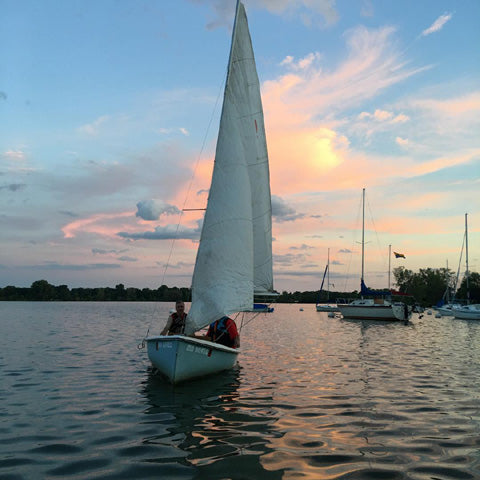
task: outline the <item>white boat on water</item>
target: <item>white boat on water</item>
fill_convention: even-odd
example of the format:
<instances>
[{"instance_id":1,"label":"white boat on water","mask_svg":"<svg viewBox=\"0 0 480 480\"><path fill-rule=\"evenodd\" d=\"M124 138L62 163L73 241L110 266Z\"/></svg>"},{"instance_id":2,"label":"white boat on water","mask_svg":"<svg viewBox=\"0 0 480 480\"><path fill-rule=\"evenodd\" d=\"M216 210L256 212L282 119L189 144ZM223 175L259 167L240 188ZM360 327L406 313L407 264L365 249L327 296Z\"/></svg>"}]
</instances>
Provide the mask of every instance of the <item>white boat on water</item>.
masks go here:
<instances>
[{"instance_id":1,"label":"white boat on water","mask_svg":"<svg viewBox=\"0 0 480 480\"><path fill-rule=\"evenodd\" d=\"M235 365L239 351L220 344L200 339L178 335L171 336L153 336L147 338L147 349L150 360L155 368L173 383L178 383L191 379L208 375L231 368Z\"/></svg>"},{"instance_id":2,"label":"white boat on water","mask_svg":"<svg viewBox=\"0 0 480 480\"><path fill-rule=\"evenodd\" d=\"M360 299L354 300L348 304L339 304L338 306L343 317L353 319L385 320L400 321L404 321L409 319L411 315L411 310L404 302L391 302L381 298L376 298L374 299Z\"/></svg>"},{"instance_id":3,"label":"white boat on water","mask_svg":"<svg viewBox=\"0 0 480 480\"><path fill-rule=\"evenodd\" d=\"M453 313L454 317L458 319L471 320L480 320L480 304L468 304L470 300L469 272L468 244L468 215L466 212L465 217L465 241L466 263L466 269L465 276L467 292L467 304L459 308L454 308Z\"/></svg>"},{"instance_id":4,"label":"white boat on water","mask_svg":"<svg viewBox=\"0 0 480 480\"><path fill-rule=\"evenodd\" d=\"M384 295L388 295L392 292L376 292L367 288L364 282L364 249L365 203L365 189L363 189L362 196L362 262L361 285L361 295L377 295L377 298L363 298L354 300L347 304L337 304L339 310L344 318L354 319L377 320L402 321L408 321L412 314L412 309L405 302L393 302L384 298Z\"/></svg>"},{"instance_id":5,"label":"white boat on water","mask_svg":"<svg viewBox=\"0 0 480 480\"><path fill-rule=\"evenodd\" d=\"M444 305L440 307L435 307L435 310L441 314L443 316L454 316L456 310L460 308L464 305L455 303L455 304L450 303Z\"/></svg>"},{"instance_id":6,"label":"white boat on water","mask_svg":"<svg viewBox=\"0 0 480 480\"><path fill-rule=\"evenodd\" d=\"M187 336L151 336L146 338L149 359L155 367L173 383L179 382L211 374L231 368L236 363L239 350L190 336L215 321L238 312L251 311L255 295L270 295L273 291L271 213L271 201L268 156L259 83L245 10L241 1L237 3L225 90L210 191L192 281L192 303L187 318L185 332Z\"/></svg>"},{"instance_id":7,"label":"white boat on water","mask_svg":"<svg viewBox=\"0 0 480 480\"><path fill-rule=\"evenodd\" d=\"M316 307L316 311L319 312L340 312L340 311L337 304L317 304Z\"/></svg>"},{"instance_id":8,"label":"white boat on water","mask_svg":"<svg viewBox=\"0 0 480 480\"><path fill-rule=\"evenodd\" d=\"M480 304L468 304L470 305L465 305L454 310L453 316L458 319L471 320L480 320Z\"/></svg>"}]
</instances>

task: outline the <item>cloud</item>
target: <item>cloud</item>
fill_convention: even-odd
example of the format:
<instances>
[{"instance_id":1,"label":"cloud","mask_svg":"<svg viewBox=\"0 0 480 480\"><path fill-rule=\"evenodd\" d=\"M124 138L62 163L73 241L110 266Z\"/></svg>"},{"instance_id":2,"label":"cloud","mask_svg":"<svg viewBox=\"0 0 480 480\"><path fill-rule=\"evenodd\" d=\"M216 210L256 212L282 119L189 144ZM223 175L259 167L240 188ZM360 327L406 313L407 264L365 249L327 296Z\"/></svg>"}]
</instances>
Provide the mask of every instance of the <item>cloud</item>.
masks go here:
<instances>
[{"instance_id":1,"label":"cloud","mask_svg":"<svg viewBox=\"0 0 480 480\"><path fill-rule=\"evenodd\" d=\"M176 206L168 204L160 200L152 199L148 200L140 201L137 205L137 209L136 216L148 221L158 220L162 214L173 215L180 214L181 212Z\"/></svg>"},{"instance_id":2,"label":"cloud","mask_svg":"<svg viewBox=\"0 0 480 480\"><path fill-rule=\"evenodd\" d=\"M91 250L94 255L104 255L115 254L119 254L123 253L127 251L126 249L118 250L113 249L109 250L102 249L96 248L92 248L92 250Z\"/></svg>"},{"instance_id":3,"label":"cloud","mask_svg":"<svg viewBox=\"0 0 480 480\"><path fill-rule=\"evenodd\" d=\"M78 216L79 215L75 213L70 211L64 210L60 210L59 212L60 214L74 218L77 218Z\"/></svg>"},{"instance_id":4,"label":"cloud","mask_svg":"<svg viewBox=\"0 0 480 480\"><path fill-rule=\"evenodd\" d=\"M366 112L361 112L358 117L360 120L369 119L379 122L386 123L384 122L396 124L406 122L410 119L406 114L399 114L395 115L393 112L377 109L373 114Z\"/></svg>"},{"instance_id":5,"label":"cloud","mask_svg":"<svg viewBox=\"0 0 480 480\"><path fill-rule=\"evenodd\" d=\"M306 260L306 255L304 254L285 254L281 255L273 255L273 260L274 264L280 264L284 266L295 265L297 265L305 262Z\"/></svg>"},{"instance_id":6,"label":"cloud","mask_svg":"<svg viewBox=\"0 0 480 480\"><path fill-rule=\"evenodd\" d=\"M120 218L133 216L133 212L121 212L123 213L103 214L96 214L87 218L76 220L62 227L62 231L64 234L64 238L74 238L78 233L83 232L91 233L110 236L114 235L110 228L105 227L104 223L110 220L116 220Z\"/></svg>"},{"instance_id":7,"label":"cloud","mask_svg":"<svg viewBox=\"0 0 480 480\"><path fill-rule=\"evenodd\" d=\"M308 54L296 62L292 56L287 56L280 64L281 66L285 66L294 71L306 71L312 67L313 67L316 62L320 61L321 56L318 52L314 52Z\"/></svg>"},{"instance_id":8,"label":"cloud","mask_svg":"<svg viewBox=\"0 0 480 480\"><path fill-rule=\"evenodd\" d=\"M353 253L353 251L349 249L341 249L337 251L339 252L337 253Z\"/></svg>"},{"instance_id":9,"label":"cloud","mask_svg":"<svg viewBox=\"0 0 480 480\"><path fill-rule=\"evenodd\" d=\"M288 247L292 250L304 250L302 251L309 250L316 248L305 244L300 245L302 246L296 247L298 246L294 246Z\"/></svg>"},{"instance_id":10,"label":"cloud","mask_svg":"<svg viewBox=\"0 0 480 480\"><path fill-rule=\"evenodd\" d=\"M405 99L402 103L402 109L413 112L411 116L415 116L415 122L408 130L396 131L394 135L410 139L409 150L416 155L423 154L432 137L436 138L434 144L428 146L429 152L428 157L432 159L433 155L444 156L454 152L459 156L465 157L468 151L478 150L478 131L480 131L480 92L479 90L447 98L439 98L442 92L438 93L436 99L430 91L421 96L420 92L416 98ZM415 152L411 149L415 147Z\"/></svg>"},{"instance_id":11,"label":"cloud","mask_svg":"<svg viewBox=\"0 0 480 480\"><path fill-rule=\"evenodd\" d=\"M167 265L163 263L159 262L157 262L158 265L163 267L167 267L170 269L177 269L190 268L194 266L194 264L180 261L175 264L169 264Z\"/></svg>"},{"instance_id":12,"label":"cloud","mask_svg":"<svg viewBox=\"0 0 480 480\"><path fill-rule=\"evenodd\" d=\"M200 227L194 228L189 228L172 225L168 225L166 226L159 226L155 227L154 231L138 232L118 232L117 235L123 238L135 240L145 239L146 240L157 240L180 239L198 240L200 236Z\"/></svg>"},{"instance_id":13,"label":"cloud","mask_svg":"<svg viewBox=\"0 0 480 480\"><path fill-rule=\"evenodd\" d=\"M410 144L409 143L408 139L405 139L401 137L396 137L396 140L395 140L398 145L402 147L406 147Z\"/></svg>"},{"instance_id":14,"label":"cloud","mask_svg":"<svg viewBox=\"0 0 480 480\"><path fill-rule=\"evenodd\" d=\"M161 128L157 130L163 135L168 135L178 133L180 133L185 136L189 136L191 134L190 133L186 128L182 127L177 127L179 128Z\"/></svg>"},{"instance_id":15,"label":"cloud","mask_svg":"<svg viewBox=\"0 0 480 480\"><path fill-rule=\"evenodd\" d=\"M251 8L265 9L271 13L288 17L298 18L307 26L324 24L329 25L333 24L338 21L339 15L335 8L335 0L249 0L247 7ZM215 13L214 19L207 24L207 28L211 30L225 26L231 27L236 2L228 2L224 0L189 0L194 3L210 5Z\"/></svg>"},{"instance_id":16,"label":"cloud","mask_svg":"<svg viewBox=\"0 0 480 480\"><path fill-rule=\"evenodd\" d=\"M104 115L99 117L91 123L78 127L77 131L83 134L90 136L97 136L100 131L100 127L110 120L111 117L108 115Z\"/></svg>"},{"instance_id":17,"label":"cloud","mask_svg":"<svg viewBox=\"0 0 480 480\"><path fill-rule=\"evenodd\" d=\"M364 17L373 17L374 13L374 8L372 3L371 0L364 0L362 4L361 11L361 15Z\"/></svg>"},{"instance_id":18,"label":"cloud","mask_svg":"<svg viewBox=\"0 0 480 480\"><path fill-rule=\"evenodd\" d=\"M25 152L24 152L20 150L9 150L3 153L3 157L8 158L6 159L21 161L25 159Z\"/></svg>"},{"instance_id":19,"label":"cloud","mask_svg":"<svg viewBox=\"0 0 480 480\"><path fill-rule=\"evenodd\" d=\"M7 100L7 96L5 92L1 91L0 92L0 100L5 100L5 101Z\"/></svg>"},{"instance_id":20,"label":"cloud","mask_svg":"<svg viewBox=\"0 0 480 480\"><path fill-rule=\"evenodd\" d=\"M272 206L272 216L277 222L281 222L294 221L305 217L305 214L297 213L295 209L287 205L285 201L280 197L273 194L271 198Z\"/></svg>"},{"instance_id":21,"label":"cloud","mask_svg":"<svg viewBox=\"0 0 480 480\"><path fill-rule=\"evenodd\" d=\"M138 259L134 257L124 256L120 257L119 256L118 260L126 262L134 262L138 261Z\"/></svg>"},{"instance_id":22,"label":"cloud","mask_svg":"<svg viewBox=\"0 0 480 480\"><path fill-rule=\"evenodd\" d=\"M396 45L395 38L396 30L391 27L372 29L358 27L348 31L345 36L348 53L345 59L333 68L325 68L328 61L322 53L301 57L309 59L304 70L291 68L301 64L292 56L284 61L285 72L275 79L264 82L262 86L262 95L268 135L269 156L276 167L271 169L272 192L281 191L284 195L307 191L317 191L320 185L325 189L352 188L360 164L369 157L353 150L349 134L358 132L363 135L371 135L378 129L392 129L394 125L406 125L411 117L402 110L379 108L370 112L364 112L363 124L355 113L365 102L370 101L388 89L429 68L410 66ZM298 164L302 164L302 170L309 175L299 175ZM392 172L391 165L385 170Z\"/></svg>"},{"instance_id":23,"label":"cloud","mask_svg":"<svg viewBox=\"0 0 480 480\"><path fill-rule=\"evenodd\" d=\"M0 186L0 190L8 190L13 192L21 190L25 188L26 188L26 184L21 183L13 183L15 184L3 185L5 186Z\"/></svg>"},{"instance_id":24,"label":"cloud","mask_svg":"<svg viewBox=\"0 0 480 480\"><path fill-rule=\"evenodd\" d=\"M433 24L428 28L423 31L422 30L421 36L426 36L436 32L440 31L448 21L452 18L453 14L448 13L450 14L444 14L437 18Z\"/></svg>"},{"instance_id":25,"label":"cloud","mask_svg":"<svg viewBox=\"0 0 480 480\"><path fill-rule=\"evenodd\" d=\"M51 262L45 262L44 264L30 265L25 265L17 268L36 270L48 270L71 271L99 270L108 269L114 269L121 268L121 265L117 264L98 263L90 264L61 264L53 261Z\"/></svg>"}]
</instances>

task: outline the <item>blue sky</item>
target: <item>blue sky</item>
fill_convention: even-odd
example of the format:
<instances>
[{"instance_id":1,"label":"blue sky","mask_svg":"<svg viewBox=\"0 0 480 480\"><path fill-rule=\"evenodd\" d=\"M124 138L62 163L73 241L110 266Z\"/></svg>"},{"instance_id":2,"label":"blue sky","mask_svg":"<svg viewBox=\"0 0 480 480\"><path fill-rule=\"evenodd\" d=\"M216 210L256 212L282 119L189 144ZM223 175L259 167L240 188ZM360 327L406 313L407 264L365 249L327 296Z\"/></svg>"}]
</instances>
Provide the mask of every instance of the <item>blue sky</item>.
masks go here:
<instances>
[{"instance_id":1,"label":"blue sky","mask_svg":"<svg viewBox=\"0 0 480 480\"><path fill-rule=\"evenodd\" d=\"M97 2L0 0L2 15L0 19L0 285L28 286L37 279L71 286L113 286L119 283L134 287L189 286L198 239L200 212L178 215L183 207L200 208L205 205L215 146L235 1L217 0L107 1ZM470 269L479 271L480 81L480 1L429 1L245 0L261 84L269 150L274 213L274 269L276 288L291 291L318 288L330 248L331 280L337 289L358 289L360 233L359 206L362 187L367 189L366 283L374 287L386 286L389 247L406 254L406 260L392 260L392 268L401 264L409 269L449 267L457 271L464 230L464 213L469 212Z\"/></svg>"}]
</instances>

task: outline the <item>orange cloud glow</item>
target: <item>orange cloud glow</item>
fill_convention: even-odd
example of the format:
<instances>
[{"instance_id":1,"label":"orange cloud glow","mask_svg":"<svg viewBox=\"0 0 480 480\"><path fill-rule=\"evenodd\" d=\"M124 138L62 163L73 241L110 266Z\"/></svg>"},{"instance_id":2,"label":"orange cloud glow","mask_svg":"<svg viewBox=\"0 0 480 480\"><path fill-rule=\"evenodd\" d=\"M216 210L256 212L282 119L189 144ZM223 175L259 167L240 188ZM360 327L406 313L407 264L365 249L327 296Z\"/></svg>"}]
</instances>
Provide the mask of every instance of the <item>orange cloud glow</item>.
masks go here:
<instances>
[{"instance_id":1,"label":"orange cloud glow","mask_svg":"<svg viewBox=\"0 0 480 480\"><path fill-rule=\"evenodd\" d=\"M101 223L126 217L135 217L135 212L122 212L114 214L97 214L87 218L73 221L62 228L62 232L64 233L64 238L74 238L78 233L87 232L111 237L115 237L119 229L118 225L114 226L107 226Z\"/></svg>"}]
</instances>

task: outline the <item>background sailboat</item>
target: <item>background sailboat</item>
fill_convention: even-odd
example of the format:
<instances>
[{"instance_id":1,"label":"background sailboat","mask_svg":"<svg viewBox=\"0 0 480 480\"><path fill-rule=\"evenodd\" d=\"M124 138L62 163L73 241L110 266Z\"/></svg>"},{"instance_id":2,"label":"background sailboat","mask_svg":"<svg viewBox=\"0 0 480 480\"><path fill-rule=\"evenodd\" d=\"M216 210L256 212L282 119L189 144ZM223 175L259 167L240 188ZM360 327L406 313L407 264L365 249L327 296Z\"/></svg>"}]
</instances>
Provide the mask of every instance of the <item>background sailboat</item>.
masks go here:
<instances>
[{"instance_id":1,"label":"background sailboat","mask_svg":"<svg viewBox=\"0 0 480 480\"><path fill-rule=\"evenodd\" d=\"M466 212L465 217L465 241L466 263L466 272L465 272L467 292L467 305L461 306L456 308L452 308L452 313L455 318L459 319L480 320L480 304L470 304L470 297L469 274L469 269L468 246L468 215Z\"/></svg>"},{"instance_id":2,"label":"background sailboat","mask_svg":"<svg viewBox=\"0 0 480 480\"><path fill-rule=\"evenodd\" d=\"M383 320L394 320L408 321L412 313L412 309L403 302L392 302L386 299L384 295L390 295L391 291L378 292L368 289L364 281L364 256L365 234L365 187L362 192L362 258L361 281L361 292L362 298L353 301L347 304L338 304L338 307L343 317L347 318L356 319ZM375 296L375 298L363 298L364 295Z\"/></svg>"},{"instance_id":3,"label":"background sailboat","mask_svg":"<svg viewBox=\"0 0 480 480\"><path fill-rule=\"evenodd\" d=\"M321 312L340 312L336 304L324 303L319 303L321 294L322 294L324 282L325 282L325 276L327 279L327 301L328 303L330 292L330 268L329 253L330 249L328 249L327 258L327 263L322 280L322 282L318 296L318 299L316 305L316 311Z\"/></svg>"},{"instance_id":4,"label":"background sailboat","mask_svg":"<svg viewBox=\"0 0 480 480\"><path fill-rule=\"evenodd\" d=\"M192 303L187 319L185 334L190 335L224 316L230 316L236 312L251 311L255 295L267 295L273 291L271 203L268 156L259 83L245 10L242 2L237 2L236 12L213 172L209 196L192 281ZM209 374L232 367L236 361L238 350L203 340L181 336L158 336L147 338L148 354L152 364L174 382Z\"/></svg>"}]
</instances>

